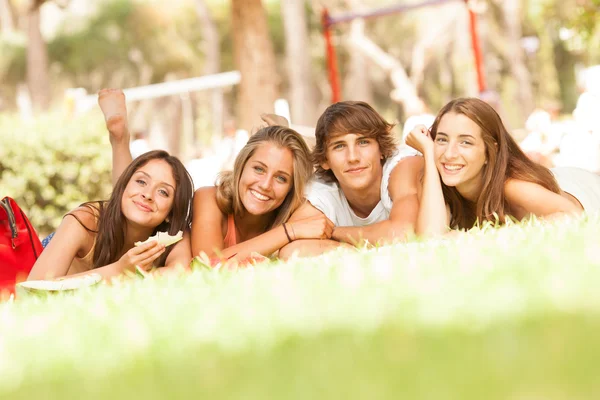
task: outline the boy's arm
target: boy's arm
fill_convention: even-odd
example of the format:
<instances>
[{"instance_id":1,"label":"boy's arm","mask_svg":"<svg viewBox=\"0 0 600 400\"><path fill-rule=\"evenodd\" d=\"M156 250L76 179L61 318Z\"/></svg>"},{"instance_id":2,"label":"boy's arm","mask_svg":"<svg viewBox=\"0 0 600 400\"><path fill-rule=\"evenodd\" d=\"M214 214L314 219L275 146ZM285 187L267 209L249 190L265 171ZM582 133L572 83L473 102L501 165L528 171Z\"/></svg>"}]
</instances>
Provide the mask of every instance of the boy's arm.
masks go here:
<instances>
[{"instance_id":1,"label":"boy's arm","mask_svg":"<svg viewBox=\"0 0 600 400\"><path fill-rule=\"evenodd\" d=\"M407 157L399 162L393 170L390 176L388 189L393 203L389 219L363 227L334 227L332 238L339 241L354 244L366 240L373 244L380 242L390 242L396 239L404 239L409 235L413 233L416 225L419 206L418 192L420 183L419 178L424 165L422 157Z\"/></svg>"},{"instance_id":2,"label":"boy's arm","mask_svg":"<svg viewBox=\"0 0 600 400\"><path fill-rule=\"evenodd\" d=\"M328 239L301 239L299 240L295 240L279 249L279 257L285 260L295 254L301 257L315 256L336 248L342 245L340 242ZM307 200L303 205L298 208L292 215L288 221L288 224L300 220L314 217L319 215L323 215L324 213L317 209Z\"/></svg>"}]
</instances>

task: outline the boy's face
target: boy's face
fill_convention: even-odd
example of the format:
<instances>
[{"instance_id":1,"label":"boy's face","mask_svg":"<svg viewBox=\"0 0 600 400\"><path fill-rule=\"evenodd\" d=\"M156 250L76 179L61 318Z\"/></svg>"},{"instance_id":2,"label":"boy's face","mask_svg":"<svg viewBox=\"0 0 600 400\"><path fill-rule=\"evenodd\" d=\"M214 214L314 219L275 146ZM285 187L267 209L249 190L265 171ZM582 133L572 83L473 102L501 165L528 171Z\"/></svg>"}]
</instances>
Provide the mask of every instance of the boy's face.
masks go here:
<instances>
[{"instance_id":1,"label":"boy's face","mask_svg":"<svg viewBox=\"0 0 600 400\"><path fill-rule=\"evenodd\" d=\"M379 145L376 139L352 133L345 134L333 135L328 139L326 146L326 162L322 163L321 167L326 170L331 170L339 183L344 192L354 191L361 192L375 190L379 191L382 177L382 166L381 161L383 157L380 151Z\"/></svg>"}]
</instances>

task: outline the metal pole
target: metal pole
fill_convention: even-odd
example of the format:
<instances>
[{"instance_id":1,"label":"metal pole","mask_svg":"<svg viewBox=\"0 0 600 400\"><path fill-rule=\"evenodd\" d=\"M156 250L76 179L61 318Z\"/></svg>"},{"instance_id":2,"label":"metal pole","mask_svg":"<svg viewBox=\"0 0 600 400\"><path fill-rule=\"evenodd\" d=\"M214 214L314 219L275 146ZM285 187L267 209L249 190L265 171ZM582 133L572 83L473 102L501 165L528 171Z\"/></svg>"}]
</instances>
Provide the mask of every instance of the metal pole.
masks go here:
<instances>
[{"instance_id":1,"label":"metal pole","mask_svg":"<svg viewBox=\"0 0 600 400\"><path fill-rule=\"evenodd\" d=\"M469 15L469 20L471 41L475 64L476 73L477 75L478 89L480 94L486 90L486 84L484 75L483 70L483 58L480 45L480 41L478 36L477 25L477 17L471 6L469 4L469 0L465 0Z\"/></svg>"},{"instance_id":2,"label":"metal pole","mask_svg":"<svg viewBox=\"0 0 600 400\"><path fill-rule=\"evenodd\" d=\"M341 92L339 78L339 73L337 63L337 58L335 48L332 42L331 33L331 27L329 14L327 9L325 7L322 13L321 24L322 22L323 34L326 45L326 51L328 75L332 93L332 103L339 102L341 99Z\"/></svg>"},{"instance_id":3,"label":"metal pole","mask_svg":"<svg viewBox=\"0 0 600 400\"><path fill-rule=\"evenodd\" d=\"M329 25L332 25L351 21L355 19L368 19L406 12L421 8L435 6L454 1L461 1L459 0L427 0L416 4L399 4L382 8L360 13L352 12L343 13L329 18Z\"/></svg>"}]
</instances>

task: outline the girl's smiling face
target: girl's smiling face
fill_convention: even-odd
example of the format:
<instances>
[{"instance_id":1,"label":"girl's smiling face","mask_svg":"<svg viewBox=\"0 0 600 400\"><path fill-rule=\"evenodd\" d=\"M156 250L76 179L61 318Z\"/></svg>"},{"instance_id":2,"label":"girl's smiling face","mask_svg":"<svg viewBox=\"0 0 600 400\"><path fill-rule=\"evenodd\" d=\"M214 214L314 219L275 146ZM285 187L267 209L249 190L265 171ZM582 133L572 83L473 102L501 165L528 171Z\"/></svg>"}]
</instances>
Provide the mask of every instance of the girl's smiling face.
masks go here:
<instances>
[{"instance_id":1,"label":"girl's smiling face","mask_svg":"<svg viewBox=\"0 0 600 400\"><path fill-rule=\"evenodd\" d=\"M434 152L437 168L444 184L451 187L455 187L466 198L471 198L482 188L482 170L487 162L486 147L482 135L481 129L476 123L466 116L460 113L448 112L440 120L434 142Z\"/></svg>"},{"instance_id":2,"label":"girl's smiling face","mask_svg":"<svg viewBox=\"0 0 600 400\"><path fill-rule=\"evenodd\" d=\"M142 227L150 228L154 228L158 226L167 218L171 211L174 203L176 184L171 167L166 161L158 159L154 159L149 161L138 169L132 176L127 185L122 196L121 207L124 216L131 222Z\"/></svg>"},{"instance_id":3,"label":"girl's smiling face","mask_svg":"<svg viewBox=\"0 0 600 400\"><path fill-rule=\"evenodd\" d=\"M263 215L275 210L283 203L293 184L293 155L290 149L280 147L270 142L266 142L258 146L246 163L240 178L238 189L241 201L246 211L253 215Z\"/></svg>"}]
</instances>

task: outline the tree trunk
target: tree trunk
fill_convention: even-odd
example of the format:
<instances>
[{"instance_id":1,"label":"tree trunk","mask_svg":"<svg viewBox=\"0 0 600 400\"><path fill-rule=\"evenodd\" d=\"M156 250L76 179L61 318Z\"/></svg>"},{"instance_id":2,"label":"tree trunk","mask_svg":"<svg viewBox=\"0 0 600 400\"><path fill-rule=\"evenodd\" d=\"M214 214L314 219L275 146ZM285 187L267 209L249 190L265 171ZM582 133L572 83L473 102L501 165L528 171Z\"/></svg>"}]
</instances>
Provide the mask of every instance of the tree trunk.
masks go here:
<instances>
[{"instance_id":1,"label":"tree trunk","mask_svg":"<svg viewBox=\"0 0 600 400\"><path fill-rule=\"evenodd\" d=\"M290 87L291 118L294 124L313 126L316 122L316 95L311 74L311 60L308 39L309 35L307 27L307 20L304 0L287 0L281 2L281 10L285 31L287 68Z\"/></svg>"},{"instance_id":2,"label":"tree trunk","mask_svg":"<svg viewBox=\"0 0 600 400\"><path fill-rule=\"evenodd\" d=\"M504 22L507 47L506 57L516 83L516 97L518 106L517 109L518 113L516 122L519 126L523 125L528 115L533 111L534 107L533 91L530 73L526 65L525 54L521 45L522 31L521 23L522 19L523 4L523 0L505 0L501 1L504 18Z\"/></svg>"},{"instance_id":3,"label":"tree trunk","mask_svg":"<svg viewBox=\"0 0 600 400\"><path fill-rule=\"evenodd\" d=\"M352 21L350 28L351 33L347 42L349 49L348 71L344 80L344 98L357 101L364 101L368 103L372 103L373 99L372 87L370 78L368 72L369 61L361 51L355 51L354 44L352 38L359 36L364 36L364 20L359 19Z\"/></svg>"},{"instance_id":4,"label":"tree trunk","mask_svg":"<svg viewBox=\"0 0 600 400\"><path fill-rule=\"evenodd\" d=\"M436 7L423 13L423 19L434 22L430 24L417 24L416 28L416 32L411 60L410 77L418 93L422 93L422 87L425 77L425 70L435 56L441 52L447 55L447 50L451 45L454 38L452 34L452 27L456 25L464 4L452 3L444 6ZM439 69L447 71L446 64Z\"/></svg>"},{"instance_id":5,"label":"tree trunk","mask_svg":"<svg viewBox=\"0 0 600 400\"><path fill-rule=\"evenodd\" d=\"M536 77L538 92L538 100L540 105L550 105L557 106L560 102L560 91L561 87L557 69L555 63L556 57L554 49L554 45L551 34L551 28L540 24L536 29L539 35L540 45L536 60L538 67L536 70Z\"/></svg>"},{"instance_id":6,"label":"tree trunk","mask_svg":"<svg viewBox=\"0 0 600 400\"><path fill-rule=\"evenodd\" d=\"M220 72L221 66L220 39L218 30L209 10L204 0L195 0L196 8L199 20L202 28L203 42L203 48L205 59L204 73L207 75L215 74ZM213 137L220 137L223 129L223 95L221 89L214 89L209 92L211 112L211 121ZM195 123L193 132L194 142L196 138ZM194 99L196 94L191 94ZM192 104L196 103L192 100Z\"/></svg>"},{"instance_id":7,"label":"tree trunk","mask_svg":"<svg viewBox=\"0 0 600 400\"><path fill-rule=\"evenodd\" d=\"M30 10L28 16L28 34L27 57L27 83L34 109L37 111L44 111L49 108L50 96L48 69L48 57L46 44L42 36L40 29L40 9L37 7Z\"/></svg>"},{"instance_id":8,"label":"tree trunk","mask_svg":"<svg viewBox=\"0 0 600 400\"><path fill-rule=\"evenodd\" d=\"M363 37L365 34L365 23L364 19L354 19L350 25L350 34L345 42L348 53L347 73L345 75L343 85L343 90L344 98L351 100L364 101L368 103L373 103L373 92L371 83L371 79L368 72L369 60L361 51L356 51L353 40L354 37ZM361 0L345 0L344 3L347 8L353 12L362 12L366 10L365 6Z\"/></svg>"},{"instance_id":9,"label":"tree trunk","mask_svg":"<svg viewBox=\"0 0 600 400\"><path fill-rule=\"evenodd\" d=\"M9 0L0 0L0 27L1 31L0 32L4 34L14 32L16 24L15 21L15 14L11 4Z\"/></svg>"},{"instance_id":10,"label":"tree trunk","mask_svg":"<svg viewBox=\"0 0 600 400\"><path fill-rule=\"evenodd\" d=\"M199 20L202 28L203 44L203 50L206 58L204 70L205 74L215 74L220 72L220 66L221 62L220 51L219 34L216 26L208 8L204 0L195 0L196 8Z\"/></svg>"},{"instance_id":11,"label":"tree trunk","mask_svg":"<svg viewBox=\"0 0 600 400\"><path fill-rule=\"evenodd\" d=\"M387 73L388 72L393 88L390 94L391 99L402 104L405 112L408 116L417 115L426 111L424 103L420 98L412 82L409 78L402 64L392 56L383 50L371 40L364 35L356 34L351 39L356 49L362 53Z\"/></svg>"},{"instance_id":12,"label":"tree trunk","mask_svg":"<svg viewBox=\"0 0 600 400\"><path fill-rule=\"evenodd\" d=\"M234 47L234 56L235 62L241 74L241 81L238 94L238 106L240 118L238 126L249 131L261 125L260 113L274 113L274 102L277 97L277 90L278 78L275 66L275 59L273 47L268 30L266 13L260 0L232 0L232 23Z\"/></svg>"}]
</instances>

